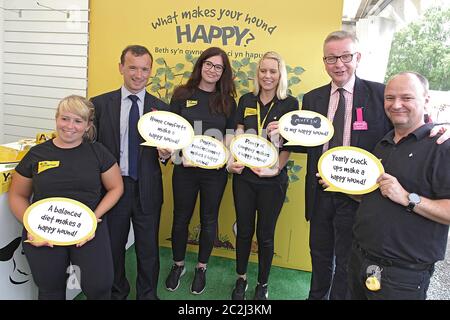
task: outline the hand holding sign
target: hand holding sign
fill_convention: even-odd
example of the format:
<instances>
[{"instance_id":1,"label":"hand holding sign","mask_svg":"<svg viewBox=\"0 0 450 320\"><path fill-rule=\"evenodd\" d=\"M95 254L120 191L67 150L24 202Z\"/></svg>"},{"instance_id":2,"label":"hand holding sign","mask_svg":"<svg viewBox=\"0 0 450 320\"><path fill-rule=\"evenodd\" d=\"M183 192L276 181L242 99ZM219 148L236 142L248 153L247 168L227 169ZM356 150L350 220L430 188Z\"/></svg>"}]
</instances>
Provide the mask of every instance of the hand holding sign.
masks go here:
<instances>
[{"instance_id":1,"label":"hand holding sign","mask_svg":"<svg viewBox=\"0 0 450 320\"><path fill-rule=\"evenodd\" d=\"M89 239L94 235L97 225L97 219L92 211L87 206L80 202L71 199L54 197L56 198L49 198L38 201L32 204L26 211L23 218L24 225L26 229L31 236L31 241L39 243L64 246L82 243Z\"/></svg>"},{"instance_id":2,"label":"hand holding sign","mask_svg":"<svg viewBox=\"0 0 450 320\"><path fill-rule=\"evenodd\" d=\"M174 113L165 111L155 111L144 114L139 120L138 127L139 134L147 141L141 145L148 146L154 146L169 149L181 149L187 146L191 143L194 136L194 130L187 120L180 116Z\"/></svg>"},{"instance_id":3,"label":"hand holding sign","mask_svg":"<svg viewBox=\"0 0 450 320\"><path fill-rule=\"evenodd\" d=\"M227 159L227 150L223 144L223 143L209 136L199 135L200 136L195 136L191 144L187 147L183 149L183 156L190 162L195 166L200 167L206 169L216 169L222 167L226 163Z\"/></svg>"},{"instance_id":4,"label":"hand holding sign","mask_svg":"<svg viewBox=\"0 0 450 320\"><path fill-rule=\"evenodd\" d=\"M280 118L279 123L279 133L288 141L285 145L317 146L325 143L330 140L334 133L333 125L327 118L320 114L315 112L302 110L298 110L287 113Z\"/></svg>"},{"instance_id":5,"label":"hand holding sign","mask_svg":"<svg viewBox=\"0 0 450 320\"><path fill-rule=\"evenodd\" d=\"M232 139L230 150L234 158L246 166L252 168L265 168L272 167L278 160L278 153L275 147L268 141L260 136L249 134L241 134Z\"/></svg>"},{"instance_id":6,"label":"hand holding sign","mask_svg":"<svg viewBox=\"0 0 450 320\"><path fill-rule=\"evenodd\" d=\"M378 188L377 179L384 171L382 164L375 156L365 150L354 147L337 147L329 150L323 154L319 160L318 169L320 176L329 187L325 190L349 194L355 194L355 195L368 193Z\"/></svg>"}]
</instances>

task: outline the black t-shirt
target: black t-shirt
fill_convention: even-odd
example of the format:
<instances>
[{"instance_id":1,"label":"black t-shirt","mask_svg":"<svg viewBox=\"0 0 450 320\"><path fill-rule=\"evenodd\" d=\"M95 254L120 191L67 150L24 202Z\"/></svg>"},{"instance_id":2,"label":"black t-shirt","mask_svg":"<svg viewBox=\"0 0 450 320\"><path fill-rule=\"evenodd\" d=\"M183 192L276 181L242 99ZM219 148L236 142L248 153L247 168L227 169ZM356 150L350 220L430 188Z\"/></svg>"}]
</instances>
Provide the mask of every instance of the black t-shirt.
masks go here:
<instances>
[{"instance_id":1,"label":"black t-shirt","mask_svg":"<svg viewBox=\"0 0 450 320\"><path fill-rule=\"evenodd\" d=\"M236 115L236 123L243 125L245 131L251 130L249 133L257 134L258 130L257 121L257 102L260 107L260 118L262 122L265 118L262 128L265 129L270 122L277 121L285 114L292 111L299 110L299 105L298 100L291 96L289 96L283 100L279 100L276 95L272 101L265 105L261 101L258 96L256 96L252 93L247 93L240 98ZM285 168L283 168L278 176L266 178L260 178L247 167L242 172L241 176L251 180L252 182L259 183L267 183L278 182L287 183L287 173ZM282 147L279 151L290 150ZM265 132L262 137L266 137Z\"/></svg>"},{"instance_id":2,"label":"black t-shirt","mask_svg":"<svg viewBox=\"0 0 450 320\"><path fill-rule=\"evenodd\" d=\"M405 207L382 196L380 190L378 189L364 196L357 212L354 227L354 237L361 247L373 253L378 255L411 263L433 263L444 258L449 229L448 225L440 224L415 213L408 212ZM373 152L376 157L381 159L385 172L395 177L406 191L431 199L450 199L450 140L440 145L436 144L437 137L429 139L430 125L424 125L395 144L393 140L394 132L390 132L378 143Z\"/></svg>"},{"instance_id":3,"label":"black t-shirt","mask_svg":"<svg viewBox=\"0 0 450 320\"><path fill-rule=\"evenodd\" d=\"M53 197L64 197L80 201L92 210L94 210L100 201L102 189L101 174L105 172L113 166L116 161L110 152L100 143L92 143L84 142L80 145L76 147L68 149L60 148L54 145L53 140L49 140L41 144L32 147L15 169L20 174L25 177L32 179L33 203L42 199Z\"/></svg>"},{"instance_id":4,"label":"black t-shirt","mask_svg":"<svg viewBox=\"0 0 450 320\"><path fill-rule=\"evenodd\" d=\"M233 98L233 102L230 115L229 117L222 113L211 113L209 109L209 100L213 92L207 92L197 88L192 96L188 99L178 100L172 99L170 103L171 111L178 114L187 120L194 129L195 135L208 135L222 141L225 135L227 129L231 130L235 130L235 120L236 104ZM217 130L221 133L220 137Z\"/></svg>"}]
</instances>

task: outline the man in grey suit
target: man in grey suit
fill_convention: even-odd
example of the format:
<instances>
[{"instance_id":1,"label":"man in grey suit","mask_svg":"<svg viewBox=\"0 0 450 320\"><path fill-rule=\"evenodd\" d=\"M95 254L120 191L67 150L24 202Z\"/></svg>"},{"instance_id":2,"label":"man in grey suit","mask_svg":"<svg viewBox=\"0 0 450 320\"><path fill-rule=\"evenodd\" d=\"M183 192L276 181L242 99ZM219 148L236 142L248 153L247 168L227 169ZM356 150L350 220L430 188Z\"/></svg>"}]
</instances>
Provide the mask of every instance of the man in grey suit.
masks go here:
<instances>
[{"instance_id":1,"label":"man in grey suit","mask_svg":"<svg viewBox=\"0 0 450 320\"><path fill-rule=\"evenodd\" d=\"M112 299L126 299L130 291L130 286L125 274L125 246L127 242L131 219L133 225L137 263L136 299L158 299L157 292L157 286L159 271L159 249L158 236L160 217L160 212L163 200L163 194L161 172L158 159L158 151L152 147L143 147L139 144L144 141L137 132L136 122L142 114L155 110L169 110L168 106L162 101L146 92L145 88L150 77L153 59L147 48L137 45L125 47L121 55L119 66L119 70L123 77L124 83L120 89L91 98L95 108L95 123L97 130L98 141L107 147L116 158L120 166L125 188L123 196L116 205L107 215L114 263L114 282L112 290Z\"/></svg>"}]
</instances>

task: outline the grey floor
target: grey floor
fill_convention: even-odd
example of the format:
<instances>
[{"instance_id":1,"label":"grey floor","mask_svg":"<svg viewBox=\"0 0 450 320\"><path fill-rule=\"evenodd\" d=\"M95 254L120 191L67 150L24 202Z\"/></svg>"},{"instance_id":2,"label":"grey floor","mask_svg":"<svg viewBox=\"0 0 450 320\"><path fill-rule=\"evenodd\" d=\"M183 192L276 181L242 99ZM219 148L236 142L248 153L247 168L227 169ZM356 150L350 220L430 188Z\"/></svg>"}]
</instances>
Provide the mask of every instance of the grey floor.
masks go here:
<instances>
[{"instance_id":1,"label":"grey floor","mask_svg":"<svg viewBox=\"0 0 450 320\"><path fill-rule=\"evenodd\" d=\"M447 248L446 255L445 259L436 263L434 272L433 276L431 280L427 298L429 300L450 300L450 236L447 243Z\"/></svg>"}]
</instances>

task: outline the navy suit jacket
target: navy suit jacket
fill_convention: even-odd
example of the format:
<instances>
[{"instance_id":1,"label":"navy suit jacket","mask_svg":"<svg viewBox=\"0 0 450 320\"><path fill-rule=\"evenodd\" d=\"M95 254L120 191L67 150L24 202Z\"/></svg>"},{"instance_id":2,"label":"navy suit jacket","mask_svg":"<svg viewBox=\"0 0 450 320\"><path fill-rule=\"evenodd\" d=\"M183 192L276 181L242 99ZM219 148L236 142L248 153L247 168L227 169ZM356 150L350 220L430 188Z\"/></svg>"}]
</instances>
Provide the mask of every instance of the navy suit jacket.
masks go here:
<instances>
[{"instance_id":1,"label":"navy suit jacket","mask_svg":"<svg viewBox=\"0 0 450 320\"><path fill-rule=\"evenodd\" d=\"M91 98L95 108L95 124L97 131L97 140L107 147L116 158L118 163L120 163L120 119L121 97L121 89L110 92ZM143 212L148 214L155 210L159 211L163 201L163 193L161 173L158 154L156 148L145 146L140 146L139 169L139 183L140 199ZM152 95L146 92L143 113L145 113L157 110L169 111L168 105ZM141 142L145 141L141 137Z\"/></svg>"},{"instance_id":2,"label":"navy suit jacket","mask_svg":"<svg viewBox=\"0 0 450 320\"><path fill-rule=\"evenodd\" d=\"M352 120L351 145L372 152L375 146L384 136L388 132L392 129L392 125L390 121L387 117L384 110L384 84L364 80L356 77L353 96ZM315 210L318 201L317 192L318 188L321 188L315 175L318 171L318 161L322 154L323 145L319 145L321 146L304 148L299 150L308 154L305 190L305 216L308 221ZM302 110L310 110L321 114L327 117L331 88L331 82L327 85L314 89L303 96L302 105ZM353 123L356 119L356 108L363 107L363 117L368 125L368 130L361 131L357 130L353 130Z\"/></svg>"}]
</instances>

